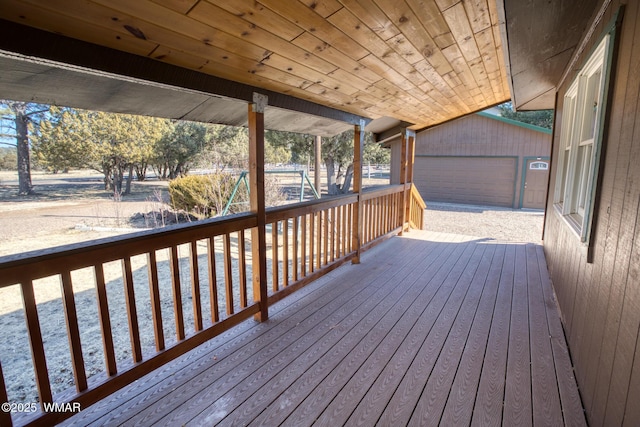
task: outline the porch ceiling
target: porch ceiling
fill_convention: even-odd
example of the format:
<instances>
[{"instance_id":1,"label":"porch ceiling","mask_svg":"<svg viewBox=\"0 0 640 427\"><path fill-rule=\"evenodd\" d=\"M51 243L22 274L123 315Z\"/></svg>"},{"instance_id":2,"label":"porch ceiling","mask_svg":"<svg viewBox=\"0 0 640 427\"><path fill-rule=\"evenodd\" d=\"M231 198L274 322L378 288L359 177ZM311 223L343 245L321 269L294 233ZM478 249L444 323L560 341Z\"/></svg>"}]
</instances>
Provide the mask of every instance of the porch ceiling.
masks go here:
<instances>
[{"instance_id":1,"label":"porch ceiling","mask_svg":"<svg viewBox=\"0 0 640 427\"><path fill-rule=\"evenodd\" d=\"M495 2L483 0L463 2L456 0L257 0L135 0L96 0L77 2L65 0L0 0L0 18L129 54L150 59L149 63L163 63L298 99L366 118L408 123L415 129L434 125L510 99ZM66 91L66 98L84 97L85 108L108 109L104 101L113 95L114 85L85 85L81 91ZM159 98L128 100L129 112L147 113L157 107ZM6 97L16 80L5 78L0 81L0 97ZM34 99L34 89L46 87L52 79L39 85L21 89L22 98ZM183 117L185 108L163 114ZM44 78L44 74L34 68L32 75ZM21 53L20 40L13 42ZM232 111L222 105L222 111Z\"/></svg>"}]
</instances>

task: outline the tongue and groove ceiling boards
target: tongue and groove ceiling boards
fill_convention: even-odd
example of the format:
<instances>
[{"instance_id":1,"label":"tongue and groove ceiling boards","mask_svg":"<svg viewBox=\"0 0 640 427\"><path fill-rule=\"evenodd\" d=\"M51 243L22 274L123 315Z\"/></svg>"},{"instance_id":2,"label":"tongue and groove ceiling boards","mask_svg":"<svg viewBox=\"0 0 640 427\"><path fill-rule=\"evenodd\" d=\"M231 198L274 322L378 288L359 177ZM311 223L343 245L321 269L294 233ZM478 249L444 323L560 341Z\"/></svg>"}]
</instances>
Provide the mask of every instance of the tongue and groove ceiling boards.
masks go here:
<instances>
[{"instance_id":1,"label":"tongue and groove ceiling boards","mask_svg":"<svg viewBox=\"0 0 640 427\"><path fill-rule=\"evenodd\" d=\"M38 29L261 89L285 95L370 119L385 118L385 123L401 123L416 129L427 127L506 101L510 97L495 0L126 0L0 0L0 18Z\"/></svg>"}]
</instances>

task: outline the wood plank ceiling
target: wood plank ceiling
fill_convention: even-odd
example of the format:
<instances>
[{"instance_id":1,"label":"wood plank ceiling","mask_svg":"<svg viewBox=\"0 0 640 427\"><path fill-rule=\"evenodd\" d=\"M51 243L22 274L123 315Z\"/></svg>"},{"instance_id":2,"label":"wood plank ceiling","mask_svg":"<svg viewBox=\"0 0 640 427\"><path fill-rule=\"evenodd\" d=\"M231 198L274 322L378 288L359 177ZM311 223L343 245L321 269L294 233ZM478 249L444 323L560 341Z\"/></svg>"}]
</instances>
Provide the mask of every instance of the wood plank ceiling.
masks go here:
<instances>
[{"instance_id":1,"label":"wood plank ceiling","mask_svg":"<svg viewBox=\"0 0 640 427\"><path fill-rule=\"evenodd\" d=\"M491 0L144 0L0 0L0 17L26 25L231 80L289 95L373 119L388 117L412 124L414 129L428 127L510 99L495 2Z\"/></svg>"}]
</instances>

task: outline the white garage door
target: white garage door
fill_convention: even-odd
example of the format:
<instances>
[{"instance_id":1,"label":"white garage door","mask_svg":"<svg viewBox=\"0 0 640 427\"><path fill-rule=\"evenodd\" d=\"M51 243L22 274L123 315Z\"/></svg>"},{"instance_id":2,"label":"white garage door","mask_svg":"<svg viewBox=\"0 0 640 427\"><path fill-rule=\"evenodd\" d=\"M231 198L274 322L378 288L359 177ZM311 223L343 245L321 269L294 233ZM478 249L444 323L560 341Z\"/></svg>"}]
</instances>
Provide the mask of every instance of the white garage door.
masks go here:
<instances>
[{"instance_id":1,"label":"white garage door","mask_svg":"<svg viewBox=\"0 0 640 427\"><path fill-rule=\"evenodd\" d=\"M516 164L517 158L503 157L421 157L415 157L414 180L423 197L427 201L437 201L459 203L495 205L499 206L512 207L515 187Z\"/></svg>"}]
</instances>

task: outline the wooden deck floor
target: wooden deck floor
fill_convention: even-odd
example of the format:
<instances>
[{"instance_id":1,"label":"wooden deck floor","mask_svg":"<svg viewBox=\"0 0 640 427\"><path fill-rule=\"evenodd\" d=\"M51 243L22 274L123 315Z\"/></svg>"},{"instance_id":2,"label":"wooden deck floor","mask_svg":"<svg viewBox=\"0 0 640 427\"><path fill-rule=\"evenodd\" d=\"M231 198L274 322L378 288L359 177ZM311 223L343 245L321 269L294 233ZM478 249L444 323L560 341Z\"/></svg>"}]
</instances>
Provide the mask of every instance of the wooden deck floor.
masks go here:
<instances>
[{"instance_id":1,"label":"wooden deck floor","mask_svg":"<svg viewBox=\"0 0 640 427\"><path fill-rule=\"evenodd\" d=\"M303 426L377 425L386 426L415 425L586 425L541 247L533 244L499 244L491 241L414 230L404 237L395 237L365 253L360 265L346 265L271 307L270 321L260 324L250 320L69 419L66 425L278 425Z\"/></svg>"}]
</instances>

